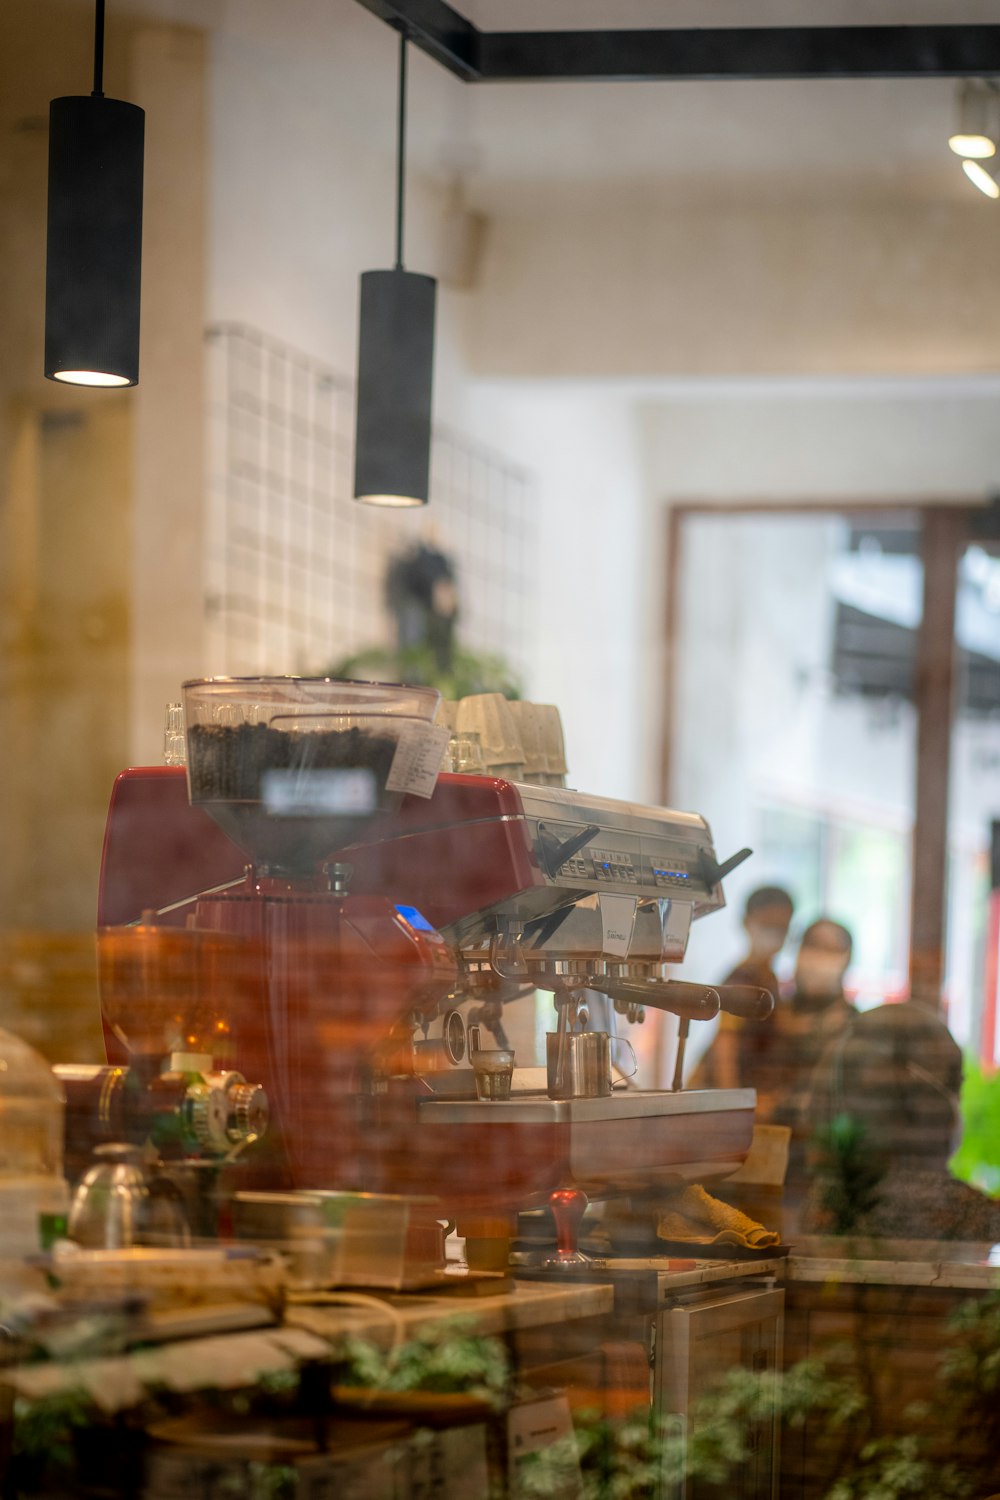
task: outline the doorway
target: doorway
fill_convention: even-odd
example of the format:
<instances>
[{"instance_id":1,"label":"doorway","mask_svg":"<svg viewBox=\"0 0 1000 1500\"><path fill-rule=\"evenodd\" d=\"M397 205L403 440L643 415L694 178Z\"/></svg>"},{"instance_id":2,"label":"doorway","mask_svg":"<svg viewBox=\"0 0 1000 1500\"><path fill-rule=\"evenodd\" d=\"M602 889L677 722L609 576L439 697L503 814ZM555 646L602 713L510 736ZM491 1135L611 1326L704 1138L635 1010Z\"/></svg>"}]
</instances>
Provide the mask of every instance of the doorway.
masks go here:
<instances>
[{"instance_id":1,"label":"doorway","mask_svg":"<svg viewBox=\"0 0 1000 1500\"><path fill-rule=\"evenodd\" d=\"M991 823L1000 813L1000 558L996 542L966 507L850 506L834 508L680 506L671 511L664 791L667 804L707 810L721 856L748 844L756 854L727 881L728 911L692 933L687 968L705 981L721 976L740 953L742 904L750 890L767 883L786 886L797 907L789 951L804 927L821 914L843 922L855 937L847 990L861 1009L906 995L923 952L941 950L933 985L956 1039L973 1051L996 1048L983 1034Z\"/></svg>"}]
</instances>

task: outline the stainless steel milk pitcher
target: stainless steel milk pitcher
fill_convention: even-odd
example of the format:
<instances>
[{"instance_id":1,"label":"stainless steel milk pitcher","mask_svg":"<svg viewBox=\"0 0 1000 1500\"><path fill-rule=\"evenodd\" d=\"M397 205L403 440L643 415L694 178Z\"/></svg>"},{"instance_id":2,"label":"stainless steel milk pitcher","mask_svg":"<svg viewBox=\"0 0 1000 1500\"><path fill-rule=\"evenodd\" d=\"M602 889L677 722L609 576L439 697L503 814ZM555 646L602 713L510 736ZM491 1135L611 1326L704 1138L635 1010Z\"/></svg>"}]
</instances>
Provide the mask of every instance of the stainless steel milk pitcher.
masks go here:
<instances>
[{"instance_id":1,"label":"stainless steel milk pitcher","mask_svg":"<svg viewBox=\"0 0 1000 1500\"><path fill-rule=\"evenodd\" d=\"M562 1099L608 1096L612 1091L610 1037L606 1031L569 1032L560 1030L546 1035L547 1090L549 1098Z\"/></svg>"}]
</instances>

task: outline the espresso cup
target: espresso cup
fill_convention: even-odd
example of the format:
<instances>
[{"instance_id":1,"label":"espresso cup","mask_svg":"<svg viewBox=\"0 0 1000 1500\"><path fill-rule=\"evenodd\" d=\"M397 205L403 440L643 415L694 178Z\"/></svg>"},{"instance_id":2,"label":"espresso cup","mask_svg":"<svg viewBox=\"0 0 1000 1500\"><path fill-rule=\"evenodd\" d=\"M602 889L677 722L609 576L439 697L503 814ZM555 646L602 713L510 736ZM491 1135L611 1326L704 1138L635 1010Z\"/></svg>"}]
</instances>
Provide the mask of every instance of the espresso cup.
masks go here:
<instances>
[{"instance_id":1,"label":"espresso cup","mask_svg":"<svg viewBox=\"0 0 1000 1500\"><path fill-rule=\"evenodd\" d=\"M510 1099L514 1060L514 1052L510 1049L473 1049L470 1054L470 1061L474 1072L477 1096L481 1100Z\"/></svg>"}]
</instances>

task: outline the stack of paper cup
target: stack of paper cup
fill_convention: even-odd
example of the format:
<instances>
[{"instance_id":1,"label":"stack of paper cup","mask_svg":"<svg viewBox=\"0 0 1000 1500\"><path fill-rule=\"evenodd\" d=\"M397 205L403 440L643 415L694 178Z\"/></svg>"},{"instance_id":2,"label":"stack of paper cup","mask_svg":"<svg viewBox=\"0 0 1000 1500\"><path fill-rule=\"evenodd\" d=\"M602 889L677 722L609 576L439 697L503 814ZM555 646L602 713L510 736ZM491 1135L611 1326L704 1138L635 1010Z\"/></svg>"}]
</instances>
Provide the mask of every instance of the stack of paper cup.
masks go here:
<instances>
[{"instance_id":1,"label":"stack of paper cup","mask_svg":"<svg viewBox=\"0 0 1000 1500\"><path fill-rule=\"evenodd\" d=\"M521 700L511 700L508 705L521 740L524 756L523 780L530 784L543 784L543 779L548 771L548 757L542 735L542 727L537 705Z\"/></svg>"},{"instance_id":2,"label":"stack of paper cup","mask_svg":"<svg viewBox=\"0 0 1000 1500\"><path fill-rule=\"evenodd\" d=\"M466 697L459 702L456 723L456 735L461 736L477 736L482 750L484 774L517 781L524 776L525 753L511 707L501 693L487 693Z\"/></svg>"},{"instance_id":3,"label":"stack of paper cup","mask_svg":"<svg viewBox=\"0 0 1000 1500\"><path fill-rule=\"evenodd\" d=\"M447 726L453 736L456 730L458 706L458 701L441 698L435 716L435 723Z\"/></svg>"},{"instance_id":4,"label":"stack of paper cup","mask_svg":"<svg viewBox=\"0 0 1000 1500\"><path fill-rule=\"evenodd\" d=\"M539 784L564 787L567 770L565 746L560 711L554 704L532 704L538 727L546 767L538 776Z\"/></svg>"}]
</instances>

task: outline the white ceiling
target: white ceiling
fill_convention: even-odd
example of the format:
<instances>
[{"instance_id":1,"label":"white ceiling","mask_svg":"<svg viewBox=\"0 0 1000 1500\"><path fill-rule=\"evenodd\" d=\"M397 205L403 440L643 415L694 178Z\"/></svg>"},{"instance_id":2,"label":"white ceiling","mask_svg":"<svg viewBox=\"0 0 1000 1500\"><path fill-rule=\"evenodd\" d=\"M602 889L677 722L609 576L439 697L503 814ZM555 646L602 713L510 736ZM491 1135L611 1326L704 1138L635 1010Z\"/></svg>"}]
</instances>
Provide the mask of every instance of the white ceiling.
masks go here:
<instances>
[{"instance_id":1,"label":"white ceiling","mask_svg":"<svg viewBox=\"0 0 1000 1500\"><path fill-rule=\"evenodd\" d=\"M470 195L490 209L536 206L550 194L573 194L590 185L604 193L664 190L674 201L822 199L847 194L857 198L894 196L966 201L974 193L946 145L954 110L955 85L951 80L851 81L497 84L468 86L453 109L459 124L440 132L435 164L468 170ZM1000 23L1000 0L854 0L463 0L456 7L485 29L558 29L615 27L979 23ZM429 166L436 157L432 140L422 136L419 150Z\"/></svg>"},{"instance_id":2,"label":"white ceiling","mask_svg":"<svg viewBox=\"0 0 1000 1500\"><path fill-rule=\"evenodd\" d=\"M954 87L949 81L899 81L873 81L519 85L478 91L467 104L468 130L437 140L438 162L468 168L472 194L489 207L525 203L548 191L563 194L590 185L603 191L668 189L688 200L727 197L780 200L822 198L831 195L965 198L971 190L946 144L954 106ZM421 153L428 165L434 165L434 143L424 140Z\"/></svg>"}]
</instances>

